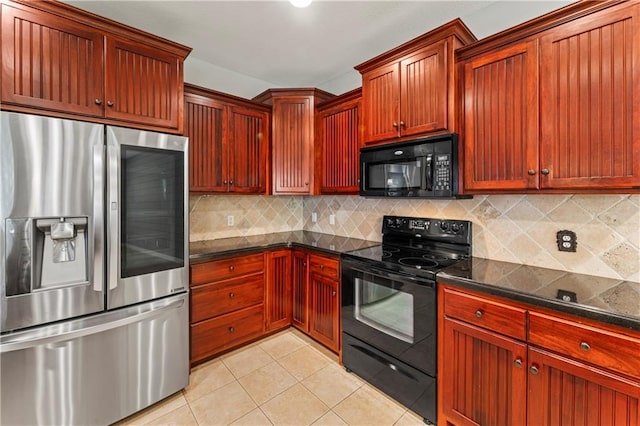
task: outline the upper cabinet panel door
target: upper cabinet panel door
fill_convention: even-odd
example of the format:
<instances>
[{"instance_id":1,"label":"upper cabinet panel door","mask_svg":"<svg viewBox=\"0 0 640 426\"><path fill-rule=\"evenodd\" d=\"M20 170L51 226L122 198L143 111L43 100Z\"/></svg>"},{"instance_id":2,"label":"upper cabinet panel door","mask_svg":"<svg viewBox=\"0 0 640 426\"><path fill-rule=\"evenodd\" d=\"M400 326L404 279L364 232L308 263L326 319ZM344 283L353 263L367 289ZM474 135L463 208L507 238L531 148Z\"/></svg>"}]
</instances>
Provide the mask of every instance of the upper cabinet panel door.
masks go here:
<instances>
[{"instance_id":1,"label":"upper cabinet panel door","mask_svg":"<svg viewBox=\"0 0 640 426\"><path fill-rule=\"evenodd\" d=\"M464 69L464 167L464 190L520 189L538 188L538 60L537 41L533 40L493 51L479 56L466 63Z\"/></svg>"},{"instance_id":2,"label":"upper cabinet panel door","mask_svg":"<svg viewBox=\"0 0 640 426\"><path fill-rule=\"evenodd\" d=\"M92 116L101 116L103 109L103 35L90 27L59 17L35 10L27 11L2 4L2 102L38 108Z\"/></svg>"},{"instance_id":3,"label":"upper cabinet panel door","mask_svg":"<svg viewBox=\"0 0 640 426\"><path fill-rule=\"evenodd\" d=\"M230 110L230 137L231 143L230 158L229 184L234 192L266 193L266 184L268 157L268 145L269 139L267 131L268 127L268 113L232 106Z\"/></svg>"},{"instance_id":4,"label":"upper cabinet panel door","mask_svg":"<svg viewBox=\"0 0 640 426\"><path fill-rule=\"evenodd\" d=\"M400 135L400 120L399 116L400 100L400 70L398 62L390 65L378 68L362 76L362 87L364 103L364 129L366 144L396 138Z\"/></svg>"},{"instance_id":5,"label":"upper cabinet panel door","mask_svg":"<svg viewBox=\"0 0 640 426\"><path fill-rule=\"evenodd\" d=\"M273 103L273 145L272 143L274 193L297 194L308 194L312 191L313 125L313 107L312 96L289 96L275 99Z\"/></svg>"},{"instance_id":6,"label":"upper cabinet panel door","mask_svg":"<svg viewBox=\"0 0 640 426\"><path fill-rule=\"evenodd\" d=\"M187 94L185 98L185 136L189 137L189 157L190 191L228 192L227 175L228 171L227 148L227 111L224 104L199 96Z\"/></svg>"},{"instance_id":7,"label":"upper cabinet panel door","mask_svg":"<svg viewBox=\"0 0 640 426\"><path fill-rule=\"evenodd\" d=\"M135 122L153 126L178 128L183 99L182 78L182 59L173 54L145 46L137 43L108 37L107 42L106 67L106 100L105 117L110 118Z\"/></svg>"},{"instance_id":8,"label":"upper cabinet panel door","mask_svg":"<svg viewBox=\"0 0 640 426\"><path fill-rule=\"evenodd\" d=\"M399 124L400 133L404 136L445 129L447 128L447 82L449 78L447 74L446 53L446 42L441 42L428 47L401 61L400 120Z\"/></svg>"},{"instance_id":9,"label":"upper cabinet panel door","mask_svg":"<svg viewBox=\"0 0 640 426\"><path fill-rule=\"evenodd\" d=\"M542 171L541 188L628 188L640 186L640 26L639 18L640 3L631 2L570 22L547 32L541 39L541 167Z\"/></svg>"}]
</instances>

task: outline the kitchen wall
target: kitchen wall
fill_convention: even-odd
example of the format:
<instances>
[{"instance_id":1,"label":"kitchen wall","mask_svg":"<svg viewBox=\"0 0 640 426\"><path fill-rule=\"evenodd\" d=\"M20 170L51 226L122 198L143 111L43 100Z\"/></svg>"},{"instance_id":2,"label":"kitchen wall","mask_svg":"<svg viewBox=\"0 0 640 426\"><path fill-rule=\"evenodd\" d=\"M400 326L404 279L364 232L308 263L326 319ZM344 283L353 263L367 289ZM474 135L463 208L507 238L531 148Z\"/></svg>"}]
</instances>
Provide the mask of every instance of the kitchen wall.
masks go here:
<instances>
[{"instance_id":1,"label":"kitchen wall","mask_svg":"<svg viewBox=\"0 0 640 426\"><path fill-rule=\"evenodd\" d=\"M413 200L367 199L356 196L327 196L307 197L283 196L191 196L191 241L303 229L331 234L380 241L381 215L390 214L472 220L473 224L473 256L640 282L640 195L492 195L475 197L469 200L441 200L435 201ZM576 253L558 252L556 244L556 231L566 229L576 232L578 244ZM234 215L235 226L227 226L227 215ZM318 222L312 223L312 212L317 212ZM330 225L330 215L335 215L335 225Z\"/></svg>"}]
</instances>

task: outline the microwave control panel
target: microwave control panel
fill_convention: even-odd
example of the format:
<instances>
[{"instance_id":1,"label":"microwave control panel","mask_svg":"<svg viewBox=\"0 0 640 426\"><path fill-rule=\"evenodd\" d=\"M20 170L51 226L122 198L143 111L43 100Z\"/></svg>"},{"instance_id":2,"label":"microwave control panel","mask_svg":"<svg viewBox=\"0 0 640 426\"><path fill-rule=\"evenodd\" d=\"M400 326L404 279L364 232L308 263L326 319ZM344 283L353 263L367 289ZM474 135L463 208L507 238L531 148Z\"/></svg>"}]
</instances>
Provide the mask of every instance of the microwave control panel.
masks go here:
<instances>
[{"instance_id":1,"label":"microwave control panel","mask_svg":"<svg viewBox=\"0 0 640 426\"><path fill-rule=\"evenodd\" d=\"M450 154L436 154L435 157L434 184L434 190L451 190L451 169L452 167Z\"/></svg>"}]
</instances>

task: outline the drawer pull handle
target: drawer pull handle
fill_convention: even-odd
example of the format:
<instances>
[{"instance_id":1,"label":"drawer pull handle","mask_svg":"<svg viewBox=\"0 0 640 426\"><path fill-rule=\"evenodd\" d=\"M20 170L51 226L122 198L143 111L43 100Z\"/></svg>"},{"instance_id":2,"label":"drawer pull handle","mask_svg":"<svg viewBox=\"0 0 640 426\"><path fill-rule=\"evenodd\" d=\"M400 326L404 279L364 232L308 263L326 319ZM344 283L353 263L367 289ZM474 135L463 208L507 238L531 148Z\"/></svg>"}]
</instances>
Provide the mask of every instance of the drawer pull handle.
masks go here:
<instances>
[{"instance_id":1,"label":"drawer pull handle","mask_svg":"<svg viewBox=\"0 0 640 426\"><path fill-rule=\"evenodd\" d=\"M580 345L580 349L584 351L589 351L591 349L589 344L586 342L581 342Z\"/></svg>"},{"instance_id":2,"label":"drawer pull handle","mask_svg":"<svg viewBox=\"0 0 640 426\"><path fill-rule=\"evenodd\" d=\"M539 372L539 370L537 366L533 365L530 368L531 373L535 375L537 375Z\"/></svg>"},{"instance_id":3,"label":"drawer pull handle","mask_svg":"<svg viewBox=\"0 0 640 426\"><path fill-rule=\"evenodd\" d=\"M519 358L518 358L514 361L514 365L518 368L522 368L523 367L523 363L521 359Z\"/></svg>"},{"instance_id":4,"label":"drawer pull handle","mask_svg":"<svg viewBox=\"0 0 640 426\"><path fill-rule=\"evenodd\" d=\"M321 264L320 267L321 270L323 270L325 266Z\"/></svg>"},{"instance_id":5,"label":"drawer pull handle","mask_svg":"<svg viewBox=\"0 0 640 426\"><path fill-rule=\"evenodd\" d=\"M483 316L483 312L481 310L477 310L475 313L475 316L479 319L481 319Z\"/></svg>"},{"instance_id":6,"label":"drawer pull handle","mask_svg":"<svg viewBox=\"0 0 640 426\"><path fill-rule=\"evenodd\" d=\"M235 328L233 327L229 327L228 329L230 333L234 333L235 332Z\"/></svg>"},{"instance_id":7,"label":"drawer pull handle","mask_svg":"<svg viewBox=\"0 0 640 426\"><path fill-rule=\"evenodd\" d=\"M235 296L236 295L232 292L230 293L229 294L229 298L233 299Z\"/></svg>"},{"instance_id":8,"label":"drawer pull handle","mask_svg":"<svg viewBox=\"0 0 640 426\"><path fill-rule=\"evenodd\" d=\"M232 265L230 265L229 268L230 271L234 271L235 267Z\"/></svg>"}]
</instances>

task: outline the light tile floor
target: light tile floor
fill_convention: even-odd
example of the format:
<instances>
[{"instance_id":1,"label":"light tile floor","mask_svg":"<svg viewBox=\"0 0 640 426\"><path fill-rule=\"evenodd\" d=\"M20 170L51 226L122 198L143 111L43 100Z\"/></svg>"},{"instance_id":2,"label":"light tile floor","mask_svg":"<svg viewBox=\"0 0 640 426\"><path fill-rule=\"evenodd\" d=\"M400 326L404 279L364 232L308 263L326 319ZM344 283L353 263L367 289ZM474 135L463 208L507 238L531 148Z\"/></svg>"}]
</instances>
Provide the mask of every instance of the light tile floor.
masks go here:
<instances>
[{"instance_id":1,"label":"light tile floor","mask_svg":"<svg viewBox=\"0 0 640 426\"><path fill-rule=\"evenodd\" d=\"M295 329L290 329L195 367L191 373L189 386L184 390L122 421L117 425L252 425L394 425L399 426L424 425L421 418L354 375L346 372L338 363L337 356Z\"/></svg>"}]
</instances>

